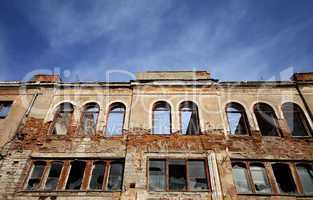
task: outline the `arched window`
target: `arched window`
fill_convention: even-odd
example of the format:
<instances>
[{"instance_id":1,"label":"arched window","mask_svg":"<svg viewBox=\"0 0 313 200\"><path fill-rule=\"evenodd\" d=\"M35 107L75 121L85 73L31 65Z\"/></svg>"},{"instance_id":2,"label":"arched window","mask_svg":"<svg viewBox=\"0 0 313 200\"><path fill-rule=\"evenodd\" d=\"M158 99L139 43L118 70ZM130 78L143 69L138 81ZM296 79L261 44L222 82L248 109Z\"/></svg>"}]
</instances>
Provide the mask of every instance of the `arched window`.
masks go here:
<instances>
[{"instance_id":1,"label":"arched window","mask_svg":"<svg viewBox=\"0 0 313 200\"><path fill-rule=\"evenodd\" d=\"M74 109L72 104L70 103L64 103L60 104L56 112L54 117L53 124L52 134L55 135L65 135L67 134L70 123L71 122Z\"/></svg>"},{"instance_id":2,"label":"arched window","mask_svg":"<svg viewBox=\"0 0 313 200\"><path fill-rule=\"evenodd\" d=\"M153 107L153 130L152 128L153 134L171 134L171 109L169 104L163 101L158 101Z\"/></svg>"},{"instance_id":3,"label":"arched window","mask_svg":"<svg viewBox=\"0 0 313 200\"><path fill-rule=\"evenodd\" d=\"M126 108L124 104L120 103L113 103L110 107L109 113L108 116L106 130L106 134L110 136L121 135L123 132L124 120L125 116L125 112Z\"/></svg>"},{"instance_id":4,"label":"arched window","mask_svg":"<svg viewBox=\"0 0 313 200\"><path fill-rule=\"evenodd\" d=\"M229 126L230 132L230 134L242 135L249 134L249 126L247 117L244 109L243 106L238 103L232 103L234 102L227 104L226 108L226 112Z\"/></svg>"},{"instance_id":5,"label":"arched window","mask_svg":"<svg viewBox=\"0 0 313 200\"><path fill-rule=\"evenodd\" d=\"M270 105L263 103L258 103L254 105L254 113L256 117L261 133L264 136L278 136L279 134L279 132L277 124L277 118L274 111Z\"/></svg>"},{"instance_id":6,"label":"arched window","mask_svg":"<svg viewBox=\"0 0 313 200\"><path fill-rule=\"evenodd\" d=\"M297 164L296 166L298 175L299 175L303 190L304 193L307 194L313 194L313 170L311 165L307 164Z\"/></svg>"},{"instance_id":7,"label":"arched window","mask_svg":"<svg viewBox=\"0 0 313 200\"><path fill-rule=\"evenodd\" d=\"M305 116L302 110L297 104L292 103L288 102L290 103L285 103L282 105L282 109L284 117L291 132L293 136L309 136L310 130L309 125Z\"/></svg>"},{"instance_id":8,"label":"arched window","mask_svg":"<svg viewBox=\"0 0 313 200\"><path fill-rule=\"evenodd\" d=\"M264 165L260 163L251 163L250 166L250 171L252 180L254 187L256 193L271 193L271 185L270 185Z\"/></svg>"},{"instance_id":9,"label":"arched window","mask_svg":"<svg viewBox=\"0 0 313 200\"><path fill-rule=\"evenodd\" d=\"M99 108L98 104L94 103L88 103L84 108L83 113L82 111L81 126L81 133L85 134L86 135L91 135L96 133L96 129L99 112Z\"/></svg>"},{"instance_id":10,"label":"arched window","mask_svg":"<svg viewBox=\"0 0 313 200\"><path fill-rule=\"evenodd\" d=\"M236 162L234 163L232 163L232 171L233 177L237 192L240 193L250 193L252 192L251 187L248 180L248 172L245 164L244 163Z\"/></svg>"},{"instance_id":11,"label":"arched window","mask_svg":"<svg viewBox=\"0 0 313 200\"><path fill-rule=\"evenodd\" d=\"M182 102L180 106L180 111L181 129L181 133L189 135L198 134L200 133L199 118L198 112L198 108L196 104L190 101L184 101L186 102Z\"/></svg>"}]
</instances>

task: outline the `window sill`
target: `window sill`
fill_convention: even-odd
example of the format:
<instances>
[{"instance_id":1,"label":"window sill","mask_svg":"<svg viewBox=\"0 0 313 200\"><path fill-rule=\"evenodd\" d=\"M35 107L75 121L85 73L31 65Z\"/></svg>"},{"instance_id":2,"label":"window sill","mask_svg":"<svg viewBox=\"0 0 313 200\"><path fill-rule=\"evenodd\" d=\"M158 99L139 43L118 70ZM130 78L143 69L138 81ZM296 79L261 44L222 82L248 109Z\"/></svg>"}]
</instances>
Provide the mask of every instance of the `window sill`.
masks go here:
<instances>
[{"instance_id":1,"label":"window sill","mask_svg":"<svg viewBox=\"0 0 313 200\"><path fill-rule=\"evenodd\" d=\"M248 196L283 196L298 197L313 197L313 194L292 194L284 193L280 194L270 193L237 193L237 195Z\"/></svg>"}]
</instances>

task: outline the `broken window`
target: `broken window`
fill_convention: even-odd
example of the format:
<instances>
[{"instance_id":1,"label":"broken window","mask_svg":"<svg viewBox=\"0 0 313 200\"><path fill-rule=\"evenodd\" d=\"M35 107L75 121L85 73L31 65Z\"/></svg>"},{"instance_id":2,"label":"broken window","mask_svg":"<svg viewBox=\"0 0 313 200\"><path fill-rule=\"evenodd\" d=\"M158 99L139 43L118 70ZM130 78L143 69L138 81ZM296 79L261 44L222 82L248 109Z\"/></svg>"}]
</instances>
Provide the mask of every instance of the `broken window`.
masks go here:
<instances>
[{"instance_id":1,"label":"broken window","mask_svg":"<svg viewBox=\"0 0 313 200\"><path fill-rule=\"evenodd\" d=\"M187 186L186 175L186 165L185 160L170 160L169 163L168 168L169 166L169 189L173 191L179 191L186 190Z\"/></svg>"},{"instance_id":2,"label":"broken window","mask_svg":"<svg viewBox=\"0 0 313 200\"><path fill-rule=\"evenodd\" d=\"M122 188L122 184L123 174L124 166L122 162L114 161L110 163L109 177L107 186L107 190L110 191L120 191Z\"/></svg>"},{"instance_id":3,"label":"broken window","mask_svg":"<svg viewBox=\"0 0 313 200\"><path fill-rule=\"evenodd\" d=\"M93 167L92 174L89 186L90 189L97 190L102 190L104 182L105 168L105 163L101 161L100 161L93 163Z\"/></svg>"},{"instance_id":4,"label":"broken window","mask_svg":"<svg viewBox=\"0 0 313 200\"><path fill-rule=\"evenodd\" d=\"M72 163L71 161L71 166L70 171L67 182L66 187L66 189L71 190L78 190L81 188L82 180L83 180L86 163L83 161L73 161Z\"/></svg>"},{"instance_id":5,"label":"broken window","mask_svg":"<svg viewBox=\"0 0 313 200\"><path fill-rule=\"evenodd\" d=\"M107 121L106 131L106 135L107 134L111 136L120 135L123 133L124 120L125 116L125 111L126 109L124 104L120 103L116 103L112 105L111 105Z\"/></svg>"},{"instance_id":6,"label":"broken window","mask_svg":"<svg viewBox=\"0 0 313 200\"><path fill-rule=\"evenodd\" d=\"M4 102L0 102L0 119L6 118L8 114L11 109L12 102L10 101L2 101Z\"/></svg>"},{"instance_id":7,"label":"broken window","mask_svg":"<svg viewBox=\"0 0 313 200\"><path fill-rule=\"evenodd\" d=\"M165 183L166 174L165 169L165 160L150 160L149 163L149 189L153 191L163 191L167 188L164 187L166 186Z\"/></svg>"},{"instance_id":8,"label":"broken window","mask_svg":"<svg viewBox=\"0 0 313 200\"><path fill-rule=\"evenodd\" d=\"M207 166L205 160L179 160L153 159L149 159L149 190L154 191L208 191L208 183L206 169Z\"/></svg>"},{"instance_id":9,"label":"broken window","mask_svg":"<svg viewBox=\"0 0 313 200\"><path fill-rule=\"evenodd\" d=\"M167 103L163 101L162 101L155 103L155 104L153 108L153 134L170 134L171 132L171 112L170 105Z\"/></svg>"},{"instance_id":10,"label":"broken window","mask_svg":"<svg viewBox=\"0 0 313 200\"><path fill-rule=\"evenodd\" d=\"M190 135L193 134L199 134L200 132L199 120L198 111L197 105L195 103L188 101L187 102L183 102L180 106L181 127L181 133L184 134Z\"/></svg>"},{"instance_id":11,"label":"broken window","mask_svg":"<svg viewBox=\"0 0 313 200\"><path fill-rule=\"evenodd\" d=\"M248 181L247 169L245 165L246 164L240 163L233 163L232 166L232 171L233 177L237 192L242 193L251 193L252 191Z\"/></svg>"},{"instance_id":12,"label":"broken window","mask_svg":"<svg viewBox=\"0 0 313 200\"><path fill-rule=\"evenodd\" d=\"M271 165L273 166L272 167L276 181L279 187L280 193L286 193L291 194L296 193L296 186L290 169L288 164L280 163L276 163Z\"/></svg>"},{"instance_id":13,"label":"broken window","mask_svg":"<svg viewBox=\"0 0 313 200\"><path fill-rule=\"evenodd\" d=\"M62 103L59 107L55 115L53 125L53 129L52 134L57 135L66 135L68 131L69 126L72 118L73 110L74 112L73 105L69 103Z\"/></svg>"},{"instance_id":14,"label":"broken window","mask_svg":"<svg viewBox=\"0 0 313 200\"><path fill-rule=\"evenodd\" d=\"M266 171L263 165L264 164L258 163L252 163L254 164L250 164L250 171L252 179L252 180L256 193L271 193L271 187L268 180Z\"/></svg>"},{"instance_id":15,"label":"broken window","mask_svg":"<svg viewBox=\"0 0 313 200\"><path fill-rule=\"evenodd\" d=\"M99 112L99 107L97 104L93 103L90 103L86 105L84 110L82 114L81 127L81 132L86 135L91 135L96 133L96 129Z\"/></svg>"},{"instance_id":16,"label":"broken window","mask_svg":"<svg viewBox=\"0 0 313 200\"><path fill-rule=\"evenodd\" d=\"M245 110L242 105L241 105L237 103L229 103L226 107L226 112L229 125L230 133L230 134L234 135L234 134L238 135L242 135L249 134L249 129L248 120L246 115Z\"/></svg>"},{"instance_id":17,"label":"broken window","mask_svg":"<svg viewBox=\"0 0 313 200\"><path fill-rule=\"evenodd\" d=\"M45 186L45 190L55 190L57 187L63 166L63 162L57 161L53 162L52 162L49 173L48 178L47 178Z\"/></svg>"},{"instance_id":18,"label":"broken window","mask_svg":"<svg viewBox=\"0 0 313 200\"><path fill-rule=\"evenodd\" d=\"M303 190L304 193L312 195L313 193L313 173L312 166L305 164L299 164L296 166L298 174L299 175Z\"/></svg>"},{"instance_id":19,"label":"broken window","mask_svg":"<svg viewBox=\"0 0 313 200\"><path fill-rule=\"evenodd\" d=\"M310 129L306 118L302 110L297 104L291 103L284 103L282 107L283 114L289 128L293 136L309 136Z\"/></svg>"},{"instance_id":20,"label":"broken window","mask_svg":"<svg viewBox=\"0 0 313 200\"><path fill-rule=\"evenodd\" d=\"M262 135L265 136L278 136L279 134L279 132L277 124L277 118L273 109L268 105L264 103L257 103L254 107L254 112Z\"/></svg>"},{"instance_id":21,"label":"broken window","mask_svg":"<svg viewBox=\"0 0 313 200\"><path fill-rule=\"evenodd\" d=\"M33 163L33 166L31 175L28 180L28 182L26 188L28 190L34 190L39 189L39 188L43 175L46 166L46 162L41 161L37 161Z\"/></svg>"},{"instance_id":22,"label":"broken window","mask_svg":"<svg viewBox=\"0 0 313 200\"><path fill-rule=\"evenodd\" d=\"M205 167L205 161L201 160L189 160L188 163L188 175L189 185L189 189L195 191L208 190L208 184Z\"/></svg>"}]
</instances>

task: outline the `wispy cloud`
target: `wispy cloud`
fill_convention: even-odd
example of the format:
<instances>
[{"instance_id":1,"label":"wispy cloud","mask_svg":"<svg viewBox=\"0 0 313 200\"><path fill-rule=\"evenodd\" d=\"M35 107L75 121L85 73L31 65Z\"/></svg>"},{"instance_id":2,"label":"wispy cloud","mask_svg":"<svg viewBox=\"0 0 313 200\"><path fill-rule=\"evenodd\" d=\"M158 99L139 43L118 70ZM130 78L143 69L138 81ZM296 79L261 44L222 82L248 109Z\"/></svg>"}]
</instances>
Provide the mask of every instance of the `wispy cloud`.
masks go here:
<instances>
[{"instance_id":1,"label":"wispy cloud","mask_svg":"<svg viewBox=\"0 0 313 200\"><path fill-rule=\"evenodd\" d=\"M37 4L30 5L26 8L19 9L32 27L46 40L49 46L42 51L38 55L28 66L56 67L61 69L70 71L68 79L91 80L104 80L106 72L114 70L130 72L149 70L209 70L215 77L225 80L255 79L268 78L291 66L295 66L295 70L308 70L313 63L310 58L313 53L313 45L305 42L305 38L311 41L308 35L313 34L312 25L312 12L304 7L293 8L295 13L290 14L282 10L268 9L276 6L264 1L264 6L248 1L224 1L223 3L202 1L192 3L188 1L146 1L132 0L130 1L93 1L92 3L83 1L41 1ZM117 76L112 80L131 79L132 75L125 73ZM276 12L284 13L287 17L279 20ZM304 35L300 39L299 35Z\"/></svg>"}]
</instances>

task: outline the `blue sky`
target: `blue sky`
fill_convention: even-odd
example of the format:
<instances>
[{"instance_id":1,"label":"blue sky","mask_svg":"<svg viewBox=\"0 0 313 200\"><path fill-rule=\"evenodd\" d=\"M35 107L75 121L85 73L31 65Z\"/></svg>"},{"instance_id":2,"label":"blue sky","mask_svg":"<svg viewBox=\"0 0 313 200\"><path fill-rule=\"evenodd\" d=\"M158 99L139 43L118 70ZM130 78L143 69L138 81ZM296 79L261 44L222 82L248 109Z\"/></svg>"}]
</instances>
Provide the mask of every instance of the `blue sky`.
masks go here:
<instances>
[{"instance_id":1,"label":"blue sky","mask_svg":"<svg viewBox=\"0 0 313 200\"><path fill-rule=\"evenodd\" d=\"M213 77L222 80L250 80L287 79L292 72L313 71L313 0L218 0L214 1L204 0L148 0L142 1L94 0L90 1L80 0L53 1L21 0L1 0L0 5L0 80L25 80L35 73L60 73L65 81L83 81L94 80L127 81L134 78L132 73L140 71L153 70L206 70L212 73ZM111 76L107 77L106 72L110 72Z\"/></svg>"}]
</instances>

